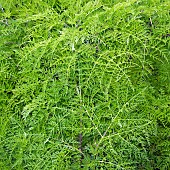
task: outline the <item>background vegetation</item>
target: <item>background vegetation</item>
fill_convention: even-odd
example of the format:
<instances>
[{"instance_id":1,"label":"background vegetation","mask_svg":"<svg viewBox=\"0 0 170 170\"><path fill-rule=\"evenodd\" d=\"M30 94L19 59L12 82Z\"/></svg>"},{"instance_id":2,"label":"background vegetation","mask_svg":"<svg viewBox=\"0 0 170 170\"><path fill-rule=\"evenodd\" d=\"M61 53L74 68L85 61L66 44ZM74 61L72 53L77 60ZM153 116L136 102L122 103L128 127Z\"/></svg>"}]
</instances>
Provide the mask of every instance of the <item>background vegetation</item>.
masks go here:
<instances>
[{"instance_id":1,"label":"background vegetation","mask_svg":"<svg viewBox=\"0 0 170 170\"><path fill-rule=\"evenodd\" d=\"M111 169L120 170L124 169L151 170L170 170L170 63L170 45L169 41L170 33L170 1L165 0L37 0L0 0L0 49L1 53L0 62L0 170L47 169L66 170L75 169L98 170Z\"/></svg>"}]
</instances>

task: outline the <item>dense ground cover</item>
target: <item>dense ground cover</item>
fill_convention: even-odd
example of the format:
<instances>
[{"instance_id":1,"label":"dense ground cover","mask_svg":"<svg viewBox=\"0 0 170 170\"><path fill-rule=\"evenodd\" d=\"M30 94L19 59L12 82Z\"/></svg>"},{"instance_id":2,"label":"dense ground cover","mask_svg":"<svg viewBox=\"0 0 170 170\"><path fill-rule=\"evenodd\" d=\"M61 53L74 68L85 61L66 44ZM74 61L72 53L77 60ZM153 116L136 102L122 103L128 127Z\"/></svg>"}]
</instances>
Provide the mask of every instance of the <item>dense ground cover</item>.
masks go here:
<instances>
[{"instance_id":1,"label":"dense ground cover","mask_svg":"<svg viewBox=\"0 0 170 170\"><path fill-rule=\"evenodd\" d=\"M166 0L51 0L0 0L0 74L0 169L4 170L13 169L19 170L26 169L56 169L60 170L81 169L129 169L166 170L170 169L170 63L170 45L169 41L170 33L170 2Z\"/></svg>"}]
</instances>

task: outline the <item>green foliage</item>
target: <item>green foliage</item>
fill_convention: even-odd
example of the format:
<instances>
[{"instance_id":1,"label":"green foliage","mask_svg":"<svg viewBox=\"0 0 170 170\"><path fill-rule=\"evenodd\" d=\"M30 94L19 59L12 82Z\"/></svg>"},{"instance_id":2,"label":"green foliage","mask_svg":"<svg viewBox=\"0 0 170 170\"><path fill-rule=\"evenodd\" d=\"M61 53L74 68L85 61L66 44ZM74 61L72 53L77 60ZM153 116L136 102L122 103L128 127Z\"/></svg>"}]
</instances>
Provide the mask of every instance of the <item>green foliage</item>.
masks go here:
<instances>
[{"instance_id":1,"label":"green foliage","mask_svg":"<svg viewBox=\"0 0 170 170\"><path fill-rule=\"evenodd\" d=\"M0 170L13 169L56 169L60 170L81 169L113 169L117 170L128 169L168 170L170 166L170 111L169 107L170 103L170 54L169 33L170 23L169 10L170 4L168 0L92 0L33 0L0 0L0 33L1 37L0 46L1 55L0 60L0 81L1 85L0 96Z\"/></svg>"}]
</instances>

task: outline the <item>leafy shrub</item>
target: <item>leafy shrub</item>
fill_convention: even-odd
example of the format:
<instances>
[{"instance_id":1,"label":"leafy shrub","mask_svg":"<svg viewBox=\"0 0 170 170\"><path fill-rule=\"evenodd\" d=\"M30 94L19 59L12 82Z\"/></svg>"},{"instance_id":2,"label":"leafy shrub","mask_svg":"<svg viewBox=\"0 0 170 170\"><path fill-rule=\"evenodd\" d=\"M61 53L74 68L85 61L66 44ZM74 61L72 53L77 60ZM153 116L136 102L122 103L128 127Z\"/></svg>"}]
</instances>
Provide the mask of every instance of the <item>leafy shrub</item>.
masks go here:
<instances>
[{"instance_id":1,"label":"leafy shrub","mask_svg":"<svg viewBox=\"0 0 170 170\"><path fill-rule=\"evenodd\" d=\"M1 52L0 72L1 90L0 100L1 104L0 131L1 142L0 149L0 169L118 169L158 169L163 170L169 169L170 163L169 140L170 136L169 93L170 72L169 63L169 4L168 0L162 1L142 0L144 1L131 0L127 1L123 0L67 1L44 0L38 1L1 0L1 40L0 44Z\"/></svg>"}]
</instances>

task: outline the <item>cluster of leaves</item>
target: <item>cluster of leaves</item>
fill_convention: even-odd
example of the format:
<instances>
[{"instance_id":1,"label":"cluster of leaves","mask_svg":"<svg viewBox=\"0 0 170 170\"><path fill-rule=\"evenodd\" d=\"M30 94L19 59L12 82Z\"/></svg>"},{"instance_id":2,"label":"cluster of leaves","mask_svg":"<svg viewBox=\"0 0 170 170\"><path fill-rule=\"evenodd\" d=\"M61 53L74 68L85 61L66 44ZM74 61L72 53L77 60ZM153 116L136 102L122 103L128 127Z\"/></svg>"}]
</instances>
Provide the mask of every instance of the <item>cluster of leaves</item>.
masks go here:
<instances>
[{"instance_id":1,"label":"cluster of leaves","mask_svg":"<svg viewBox=\"0 0 170 170\"><path fill-rule=\"evenodd\" d=\"M90 0L0 0L1 17L0 24L1 36L0 49L1 53L0 62L0 80L1 84L0 99L0 169L7 169L107 169L156 169L165 170L170 168L170 111L169 107L170 77L170 57L169 30L170 24L169 9L170 3L166 0Z\"/></svg>"}]
</instances>

